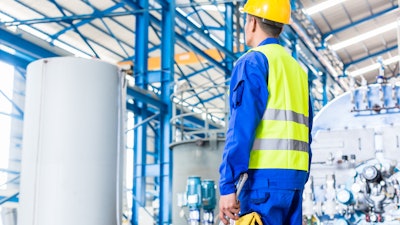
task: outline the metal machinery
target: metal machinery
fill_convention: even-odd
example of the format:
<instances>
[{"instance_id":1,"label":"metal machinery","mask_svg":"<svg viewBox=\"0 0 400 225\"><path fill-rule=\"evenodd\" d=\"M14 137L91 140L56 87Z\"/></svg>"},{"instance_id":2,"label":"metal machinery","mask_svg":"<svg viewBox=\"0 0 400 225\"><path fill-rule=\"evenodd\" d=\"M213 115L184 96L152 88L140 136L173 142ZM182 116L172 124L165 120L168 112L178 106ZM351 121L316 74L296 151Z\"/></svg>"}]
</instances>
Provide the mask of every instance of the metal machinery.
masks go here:
<instances>
[{"instance_id":1,"label":"metal machinery","mask_svg":"<svg viewBox=\"0 0 400 225\"><path fill-rule=\"evenodd\" d=\"M186 207L190 210L187 219L188 224L193 225L199 225L200 223L206 225L210 225L214 224L214 210L216 206L216 186L214 180L207 179L203 180L197 176L190 176L187 180L186 192L178 194L178 207ZM181 211L183 215L185 211ZM203 210L203 212L200 211Z\"/></svg>"},{"instance_id":2,"label":"metal machinery","mask_svg":"<svg viewBox=\"0 0 400 225\"><path fill-rule=\"evenodd\" d=\"M400 130L400 84L383 82L382 76L378 76L377 83L369 85L365 84L338 97L324 107L316 116L314 120L312 149L313 155L310 178L305 188L303 198L303 212L305 223L310 225L329 224L341 225L360 224L382 224L389 225L400 224Z\"/></svg>"},{"instance_id":3,"label":"metal machinery","mask_svg":"<svg viewBox=\"0 0 400 225\"><path fill-rule=\"evenodd\" d=\"M193 92L205 93L206 90L215 92L226 93L225 87L220 85L214 86L206 86L194 89L183 85L178 85L171 99L176 102L173 109L174 114L171 120L174 135L171 147L173 158L173 213L173 225L197 225L201 224L208 225L215 224L217 219L214 213L219 195L216 187L219 177L218 169L221 161L225 140L225 130L223 121L227 114L225 102L222 98L220 103L214 107L208 107L207 110L184 107L183 100L193 98Z\"/></svg>"},{"instance_id":4,"label":"metal machinery","mask_svg":"<svg viewBox=\"0 0 400 225\"><path fill-rule=\"evenodd\" d=\"M219 177L218 170L223 147L223 142L217 143L218 149L207 143L203 146L197 146L193 143L187 143L175 146L173 149L174 161L173 172L173 224L184 225L188 224L193 225L200 225L198 224L210 225L214 224L216 219L214 213L218 196L217 197L216 183Z\"/></svg>"}]
</instances>

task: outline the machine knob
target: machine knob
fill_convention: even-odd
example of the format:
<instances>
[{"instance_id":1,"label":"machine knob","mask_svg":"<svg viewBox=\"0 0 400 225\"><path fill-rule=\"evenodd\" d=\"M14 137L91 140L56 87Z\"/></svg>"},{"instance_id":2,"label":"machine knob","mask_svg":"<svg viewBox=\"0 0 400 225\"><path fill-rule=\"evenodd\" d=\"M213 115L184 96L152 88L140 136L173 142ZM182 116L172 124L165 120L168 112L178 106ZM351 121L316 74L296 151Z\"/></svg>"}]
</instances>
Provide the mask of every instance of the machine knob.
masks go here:
<instances>
[{"instance_id":1,"label":"machine knob","mask_svg":"<svg viewBox=\"0 0 400 225\"><path fill-rule=\"evenodd\" d=\"M335 225L349 225L349 224L345 219L341 218L340 218L335 221Z\"/></svg>"},{"instance_id":2,"label":"machine knob","mask_svg":"<svg viewBox=\"0 0 400 225\"><path fill-rule=\"evenodd\" d=\"M345 189L344 189L337 191L336 199L342 204L346 204L346 205L350 203L351 203L352 199L352 193L349 191Z\"/></svg>"},{"instance_id":3,"label":"machine knob","mask_svg":"<svg viewBox=\"0 0 400 225\"><path fill-rule=\"evenodd\" d=\"M365 179L369 182L373 182L378 181L378 180L380 176L379 172L376 167L372 166L368 166L364 168L362 174Z\"/></svg>"}]
</instances>

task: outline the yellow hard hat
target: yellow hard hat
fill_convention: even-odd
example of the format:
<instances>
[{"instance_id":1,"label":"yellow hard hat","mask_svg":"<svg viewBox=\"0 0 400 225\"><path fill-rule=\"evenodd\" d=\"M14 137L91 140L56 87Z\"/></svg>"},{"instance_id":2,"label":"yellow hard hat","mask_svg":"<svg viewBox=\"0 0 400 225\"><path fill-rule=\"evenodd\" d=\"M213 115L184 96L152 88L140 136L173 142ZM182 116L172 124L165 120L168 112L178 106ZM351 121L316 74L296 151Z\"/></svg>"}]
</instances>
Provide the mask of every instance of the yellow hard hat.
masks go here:
<instances>
[{"instance_id":1,"label":"yellow hard hat","mask_svg":"<svg viewBox=\"0 0 400 225\"><path fill-rule=\"evenodd\" d=\"M291 6L289 0L248 0L244 6L242 11L251 15L284 24L289 24L291 13Z\"/></svg>"}]
</instances>

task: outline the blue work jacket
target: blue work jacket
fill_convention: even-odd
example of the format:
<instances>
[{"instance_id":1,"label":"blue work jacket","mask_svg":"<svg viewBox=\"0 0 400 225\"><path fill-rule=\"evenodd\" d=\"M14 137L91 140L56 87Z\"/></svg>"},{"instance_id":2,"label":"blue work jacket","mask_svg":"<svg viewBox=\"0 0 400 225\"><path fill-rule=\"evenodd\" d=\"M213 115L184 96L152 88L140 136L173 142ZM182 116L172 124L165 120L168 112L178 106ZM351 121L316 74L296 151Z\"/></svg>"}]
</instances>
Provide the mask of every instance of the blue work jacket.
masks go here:
<instances>
[{"instance_id":1,"label":"blue work jacket","mask_svg":"<svg viewBox=\"0 0 400 225\"><path fill-rule=\"evenodd\" d=\"M308 173L304 171L284 169L248 169L250 152L254 141L256 129L261 120L267 105L268 95L267 81L268 75L268 60L264 54L256 51L252 51L245 54L238 59L233 69L230 84L230 116L223 155L222 162L219 169L220 175L219 185L220 195L226 195L236 192L235 185L242 173L248 172L249 178L245 185L244 189L303 189L304 185L308 178ZM311 101L309 104L309 144L311 144L311 134L313 115ZM277 44L280 42L275 38L267 38L258 46L269 44ZM309 165L311 165L311 148L309 148Z\"/></svg>"}]
</instances>

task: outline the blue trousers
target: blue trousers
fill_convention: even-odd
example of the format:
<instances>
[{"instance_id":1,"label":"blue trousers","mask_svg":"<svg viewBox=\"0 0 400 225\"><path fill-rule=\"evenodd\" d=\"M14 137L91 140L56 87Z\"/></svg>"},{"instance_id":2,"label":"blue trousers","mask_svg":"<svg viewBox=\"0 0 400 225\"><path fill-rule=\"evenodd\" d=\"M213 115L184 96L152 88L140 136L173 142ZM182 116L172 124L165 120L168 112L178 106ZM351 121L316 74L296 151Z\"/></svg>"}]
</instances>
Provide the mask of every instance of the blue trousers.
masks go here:
<instances>
[{"instance_id":1,"label":"blue trousers","mask_svg":"<svg viewBox=\"0 0 400 225\"><path fill-rule=\"evenodd\" d=\"M270 189L260 189L258 190L243 190L239 197L240 202L241 210L240 214L243 215L251 212L255 212L259 213L262 218L263 225L302 225L302 190L292 190Z\"/></svg>"}]
</instances>

